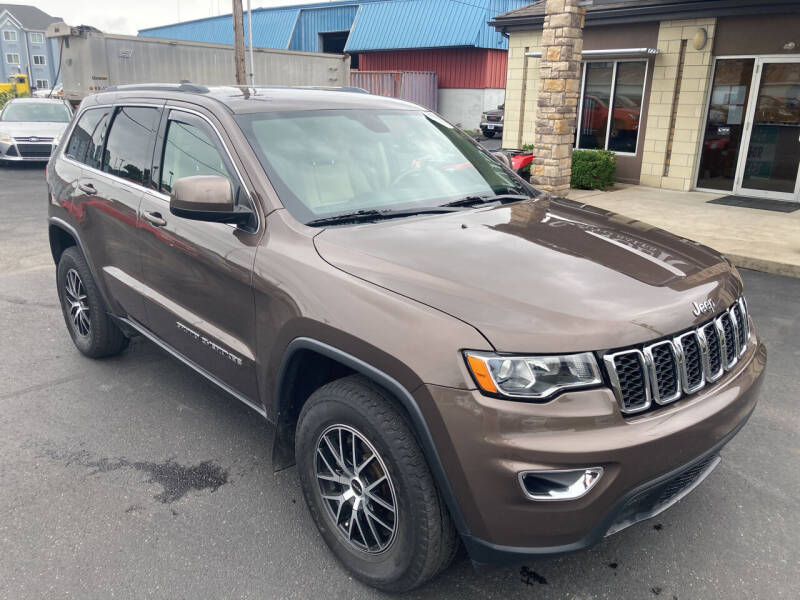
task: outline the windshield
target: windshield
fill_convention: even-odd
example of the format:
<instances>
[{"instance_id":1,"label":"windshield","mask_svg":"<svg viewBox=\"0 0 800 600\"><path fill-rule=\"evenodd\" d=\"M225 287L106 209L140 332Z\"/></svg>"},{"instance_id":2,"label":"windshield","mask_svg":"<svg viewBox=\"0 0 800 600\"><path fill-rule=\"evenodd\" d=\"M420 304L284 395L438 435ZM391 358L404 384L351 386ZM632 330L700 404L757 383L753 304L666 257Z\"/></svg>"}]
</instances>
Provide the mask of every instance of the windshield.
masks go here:
<instances>
[{"instance_id":1,"label":"windshield","mask_svg":"<svg viewBox=\"0 0 800 600\"><path fill-rule=\"evenodd\" d=\"M360 110L330 110L238 115L236 119L251 144L283 203L293 216L304 223L328 216L371 210L411 210L435 207L469 196L490 196L500 194L534 195L534 190L502 166L470 138L432 113L420 111Z\"/></svg>"},{"instance_id":2,"label":"windshield","mask_svg":"<svg viewBox=\"0 0 800 600\"><path fill-rule=\"evenodd\" d=\"M61 103L27 102L8 102L0 117L0 121L13 122L51 122L66 123L70 121L72 116L70 111L65 104Z\"/></svg>"}]
</instances>

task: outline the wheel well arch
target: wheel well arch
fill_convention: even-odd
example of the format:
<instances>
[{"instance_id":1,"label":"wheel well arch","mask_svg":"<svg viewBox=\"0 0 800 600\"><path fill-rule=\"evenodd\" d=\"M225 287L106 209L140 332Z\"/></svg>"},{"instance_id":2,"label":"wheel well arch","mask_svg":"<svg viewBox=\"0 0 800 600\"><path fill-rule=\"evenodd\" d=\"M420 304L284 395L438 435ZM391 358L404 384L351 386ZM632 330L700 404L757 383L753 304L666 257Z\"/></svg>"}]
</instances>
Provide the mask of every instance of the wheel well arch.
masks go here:
<instances>
[{"instance_id":1,"label":"wheel well arch","mask_svg":"<svg viewBox=\"0 0 800 600\"><path fill-rule=\"evenodd\" d=\"M416 401L408 390L394 378L364 361L334 347L314 339L301 337L293 340L287 347L278 376L276 388L277 413L275 417L275 436L273 446L273 465L276 471L294 465L294 439L297 419L304 404L314 391L329 382L348 375L360 374L384 389L408 418L409 425L426 458L437 485L448 507L451 517L461 535L469 534L463 515L441 461L428 426Z\"/></svg>"},{"instance_id":2,"label":"wheel well arch","mask_svg":"<svg viewBox=\"0 0 800 600\"><path fill-rule=\"evenodd\" d=\"M77 239L67 230L55 224L51 223L49 226L49 241L52 258L57 265L61 256L66 249L70 247L79 245Z\"/></svg>"}]
</instances>

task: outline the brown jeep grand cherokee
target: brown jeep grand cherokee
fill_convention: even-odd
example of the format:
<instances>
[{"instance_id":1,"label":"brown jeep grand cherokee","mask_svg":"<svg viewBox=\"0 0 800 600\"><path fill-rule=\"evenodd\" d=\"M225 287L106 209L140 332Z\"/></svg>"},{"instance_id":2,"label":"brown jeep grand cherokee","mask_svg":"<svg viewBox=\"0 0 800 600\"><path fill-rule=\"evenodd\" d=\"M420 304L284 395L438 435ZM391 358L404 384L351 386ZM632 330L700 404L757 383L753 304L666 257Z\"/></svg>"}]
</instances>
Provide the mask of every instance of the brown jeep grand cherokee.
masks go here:
<instances>
[{"instance_id":1,"label":"brown jeep grand cherokee","mask_svg":"<svg viewBox=\"0 0 800 600\"><path fill-rule=\"evenodd\" d=\"M259 88L206 88L186 84L124 87L87 98L49 164L49 233L66 324L78 350L93 358L120 353L134 334L142 334L275 424L274 468L296 464L307 504L325 542L355 577L384 590L410 590L446 567L462 541L475 563L494 563L587 548L615 531L659 513L696 487L718 463L720 449L743 425L754 408L767 353L753 331L736 268L710 248L591 206L543 196L439 116L402 101L345 91Z\"/></svg>"}]
</instances>

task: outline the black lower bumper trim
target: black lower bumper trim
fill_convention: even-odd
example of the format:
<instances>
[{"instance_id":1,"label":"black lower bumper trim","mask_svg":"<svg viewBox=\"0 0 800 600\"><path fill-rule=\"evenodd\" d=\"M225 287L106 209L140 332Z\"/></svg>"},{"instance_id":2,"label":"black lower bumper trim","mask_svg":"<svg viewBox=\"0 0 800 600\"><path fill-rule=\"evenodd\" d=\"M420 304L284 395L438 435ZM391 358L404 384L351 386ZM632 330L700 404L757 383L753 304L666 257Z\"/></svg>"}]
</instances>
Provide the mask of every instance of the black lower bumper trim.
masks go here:
<instances>
[{"instance_id":1,"label":"black lower bumper trim","mask_svg":"<svg viewBox=\"0 0 800 600\"><path fill-rule=\"evenodd\" d=\"M605 537L639 521L645 520L660 513L682 497L680 493L685 488L687 493L693 489L692 485L697 478L709 474L703 470L710 465L723 447L736 435L749 419L753 411L751 411L739 424L717 444L701 455L689 462L667 473L628 492L593 530L583 538L573 543L556 546L542 547L522 547L499 545L470 536L462 536L464 544L473 562L479 565L505 565L523 562L529 558L556 556L587 549L597 544ZM651 499L652 503L643 508L643 499ZM683 488L674 490L678 482L686 482ZM675 492L671 497L664 496L671 490Z\"/></svg>"}]
</instances>

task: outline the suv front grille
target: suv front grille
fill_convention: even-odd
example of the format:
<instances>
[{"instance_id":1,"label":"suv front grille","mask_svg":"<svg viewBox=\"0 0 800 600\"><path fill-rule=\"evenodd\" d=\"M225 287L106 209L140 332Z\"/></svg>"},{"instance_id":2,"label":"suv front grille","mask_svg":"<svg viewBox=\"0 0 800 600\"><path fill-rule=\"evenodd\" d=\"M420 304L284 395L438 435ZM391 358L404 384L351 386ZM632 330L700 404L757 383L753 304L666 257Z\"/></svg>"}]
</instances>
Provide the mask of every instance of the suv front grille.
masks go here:
<instances>
[{"instance_id":1,"label":"suv front grille","mask_svg":"<svg viewBox=\"0 0 800 600\"><path fill-rule=\"evenodd\" d=\"M719 316L671 339L659 341L642 347L630 348L609 353L604 356L605 367L613 390L623 413L632 414L646 410L654 404L663 405L674 401L685 395L693 394L721 377L723 372L731 369L745 350L750 335L745 298L741 298Z\"/></svg>"}]
</instances>

